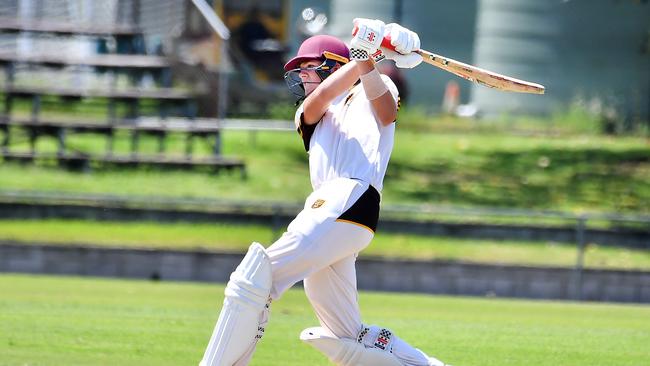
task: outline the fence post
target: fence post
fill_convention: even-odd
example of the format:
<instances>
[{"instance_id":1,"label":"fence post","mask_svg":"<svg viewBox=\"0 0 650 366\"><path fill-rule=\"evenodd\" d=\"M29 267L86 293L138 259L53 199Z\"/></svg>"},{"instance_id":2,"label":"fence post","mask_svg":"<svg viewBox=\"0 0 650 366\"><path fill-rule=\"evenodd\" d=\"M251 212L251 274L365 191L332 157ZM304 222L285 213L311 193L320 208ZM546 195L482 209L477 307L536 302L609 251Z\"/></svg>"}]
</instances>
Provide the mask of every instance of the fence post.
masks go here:
<instances>
[{"instance_id":1,"label":"fence post","mask_svg":"<svg viewBox=\"0 0 650 366\"><path fill-rule=\"evenodd\" d=\"M577 256L573 280L573 299L579 301L583 299L583 290L582 292L583 281L584 257L586 248L585 237L586 223L588 218L584 215L580 215L577 219L576 228Z\"/></svg>"}]
</instances>

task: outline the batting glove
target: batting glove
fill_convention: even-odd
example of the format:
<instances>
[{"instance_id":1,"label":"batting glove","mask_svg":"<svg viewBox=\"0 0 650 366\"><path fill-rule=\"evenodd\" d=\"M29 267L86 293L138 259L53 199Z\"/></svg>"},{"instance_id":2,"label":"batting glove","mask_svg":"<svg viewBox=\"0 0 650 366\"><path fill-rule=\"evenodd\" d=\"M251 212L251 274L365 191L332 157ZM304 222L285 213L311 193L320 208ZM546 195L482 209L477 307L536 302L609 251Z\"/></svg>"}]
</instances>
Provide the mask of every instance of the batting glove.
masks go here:
<instances>
[{"instance_id":1,"label":"batting glove","mask_svg":"<svg viewBox=\"0 0 650 366\"><path fill-rule=\"evenodd\" d=\"M386 24L383 35L386 36L390 36L391 44L397 52L406 55L414 51L419 50L421 46L419 36L414 32L396 23L391 23L387 25Z\"/></svg>"},{"instance_id":2,"label":"batting glove","mask_svg":"<svg viewBox=\"0 0 650 366\"><path fill-rule=\"evenodd\" d=\"M350 42L350 58L353 60L368 60L369 56L375 53L379 48L383 39L385 25L383 21L361 18L355 18L353 22L357 30Z\"/></svg>"},{"instance_id":3,"label":"batting glove","mask_svg":"<svg viewBox=\"0 0 650 366\"><path fill-rule=\"evenodd\" d=\"M422 56L418 53L412 52L408 54L402 54L382 47L373 55L373 59L377 62L383 59L388 59L393 60L398 68L413 68L420 64L423 60ZM379 52L382 55L378 55Z\"/></svg>"}]
</instances>

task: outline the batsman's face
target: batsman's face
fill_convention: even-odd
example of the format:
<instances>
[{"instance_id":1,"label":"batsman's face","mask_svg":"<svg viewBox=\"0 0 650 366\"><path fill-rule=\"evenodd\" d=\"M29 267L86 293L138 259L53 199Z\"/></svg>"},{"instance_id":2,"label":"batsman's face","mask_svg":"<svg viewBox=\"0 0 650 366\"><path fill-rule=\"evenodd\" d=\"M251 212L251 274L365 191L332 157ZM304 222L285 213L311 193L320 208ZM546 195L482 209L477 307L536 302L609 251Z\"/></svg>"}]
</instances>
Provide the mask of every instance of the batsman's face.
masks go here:
<instances>
[{"instance_id":1,"label":"batsman's face","mask_svg":"<svg viewBox=\"0 0 650 366\"><path fill-rule=\"evenodd\" d=\"M322 81L314 69L319 66L320 66L322 62L318 60L310 60L300 64L300 78L304 87L306 96L313 92L320 83Z\"/></svg>"}]
</instances>

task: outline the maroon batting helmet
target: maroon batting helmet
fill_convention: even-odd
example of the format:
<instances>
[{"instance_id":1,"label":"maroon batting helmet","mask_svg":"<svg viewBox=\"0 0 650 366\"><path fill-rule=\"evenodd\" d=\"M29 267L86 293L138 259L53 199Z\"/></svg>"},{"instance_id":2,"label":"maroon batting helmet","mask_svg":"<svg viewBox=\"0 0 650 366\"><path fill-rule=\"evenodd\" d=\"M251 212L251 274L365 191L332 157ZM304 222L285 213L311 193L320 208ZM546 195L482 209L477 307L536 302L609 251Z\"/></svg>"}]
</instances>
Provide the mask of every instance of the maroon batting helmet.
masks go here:
<instances>
[{"instance_id":1,"label":"maroon batting helmet","mask_svg":"<svg viewBox=\"0 0 650 366\"><path fill-rule=\"evenodd\" d=\"M327 35L316 35L305 40L301 45L297 53L297 55L287 62L284 67L285 71L287 71L298 68L302 62L315 59L323 60L328 59L334 60L343 64L347 63L349 60L349 50L344 42L335 37Z\"/></svg>"}]
</instances>

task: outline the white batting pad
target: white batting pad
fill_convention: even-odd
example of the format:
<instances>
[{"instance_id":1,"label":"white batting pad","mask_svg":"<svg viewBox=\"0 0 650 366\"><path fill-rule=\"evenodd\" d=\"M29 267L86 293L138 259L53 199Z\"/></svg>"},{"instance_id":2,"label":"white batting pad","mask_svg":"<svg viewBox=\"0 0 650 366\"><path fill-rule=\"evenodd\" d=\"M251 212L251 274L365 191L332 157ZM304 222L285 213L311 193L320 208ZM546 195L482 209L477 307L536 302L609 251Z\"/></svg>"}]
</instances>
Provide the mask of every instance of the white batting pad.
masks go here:
<instances>
[{"instance_id":1,"label":"white batting pad","mask_svg":"<svg viewBox=\"0 0 650 366\"><path fill-rule=\"evenodd\" d=\"M402 366L402 363L389 352L384 351L374 348L368 348L352 339L343 339L335 337L320 327L314 327L303 330L300 335L300 339L316 348L327 356L330 361L339 366Z\"/></svg>"},{"instance_id":2,"label":"white batting pad","mask_svg":"<svg viewBox=\"0 0 650 366\"><path fill-rule=\"evenodd\" d=\"M267 305L272 284L272 276L270 260L262 245L258 243L253 243L242 261L232 274L226 287L224 303L218 320L200 366L232 366L237 363L244 364L240 359L248 358L252 348L263 333L263 329L260 325L260 318Z\"/></svg>"}]
</instances>

